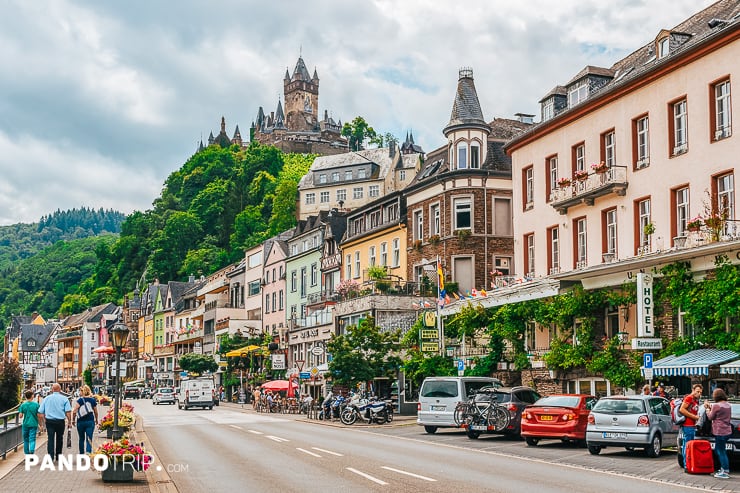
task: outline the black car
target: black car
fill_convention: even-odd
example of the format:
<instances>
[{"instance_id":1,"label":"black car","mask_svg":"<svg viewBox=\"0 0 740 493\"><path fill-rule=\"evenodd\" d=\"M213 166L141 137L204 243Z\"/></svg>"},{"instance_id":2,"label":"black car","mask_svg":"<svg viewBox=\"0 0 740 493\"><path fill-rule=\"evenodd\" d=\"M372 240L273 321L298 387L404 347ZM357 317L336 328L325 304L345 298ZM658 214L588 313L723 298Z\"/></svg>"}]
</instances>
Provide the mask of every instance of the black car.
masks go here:
<instances>
[{"instance_id":1,"label":"black car","mask_svg":"<svg viewBox=\"0 0 740 493\"><path fill-rule=\"evenodd\" d=\"M726 445L726 449L728 457L731 461L740 459L740 401L730 401L731 409L731 414L732 434ZM683 429L681 426L677 439L677 461L680 466L684 468L684 461L682 453L683 447ZM696 438L707 440L711 443L712 448L714 448L714 437L710 433L705 433L697 428ZM715 454L715 462L717 462L717 458Z\"/></svg>"},{"instance_id":2,"label":"black car","mask_svg":"<svg viewBox=\"0 0 740 493\"><path fill-rule=\"evenodd\" d=\"M141 389L140 394L140 398L147 398L147 399L152 397L152 392L150 388L146 387L145 387Z\"/></svg>"},{"instance_id":3,"label":"black car","mask_svg":"<svg viewBox=\"0 0 740 493\"><path fill-rule=\"evenodd\" d=\"M509 424L502 431L479 431L468 428L466 432L469 439L477 439L481 433L492 433L513 436L519 436L521 432L521 418L525 407L534 403L542 397L533 389L526 386L513 386L515 387L482 388L491 398L495 398L497 404L502 406L509 412L510 418Z\"/></svg>"},{"instance_id":4,"label":"black car","mask_svg":"<svg viewBox=\"0 0 740 493\"><path fill-rule=\"evenodd\" d=\"M126 399L128 398L133 399L139 399L140 395L140 390L142 390L138 387L130 386L129 387L125 387L123 393L123 398Z\"/></svg>"}]
</instances>

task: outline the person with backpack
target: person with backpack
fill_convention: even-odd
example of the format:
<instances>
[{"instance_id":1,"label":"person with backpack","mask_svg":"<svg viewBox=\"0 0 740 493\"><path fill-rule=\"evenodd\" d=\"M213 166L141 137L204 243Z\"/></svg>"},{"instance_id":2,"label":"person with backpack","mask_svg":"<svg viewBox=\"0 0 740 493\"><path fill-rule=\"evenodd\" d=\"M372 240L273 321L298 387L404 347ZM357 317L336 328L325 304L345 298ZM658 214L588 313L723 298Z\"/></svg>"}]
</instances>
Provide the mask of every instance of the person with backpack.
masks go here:
<instances>
[{"instance_id":1,"label":"person with backpack","mask_svg":"<svg viewBox=\"0 0 740 493\"><path fill-rule=\"evenodd\" d=\"M705 400L704 405L707 410L707 417L711 420L712 426L712 433L715 437L715 451L718 457L720 464L720 470L713 476L716 478L725 479L729 479L729 460L727 455L726 446L728 440L732 434L731 413L731 407L727 400L727 395L720 387L713 391L712 397L714 405Z\"/></svg>"},{"instance_id":2,"label":"person with backpack","mask_svg":"<svg viewBox=\"0 0 740 493\"><path fill-rule=\"evenodd\" d=\"M686 418L682 425L683 437L684 437L682 449L682 453L684 458L684 467L686 467L686 444L690 441L695 439L696 429L696 424L699 418L699 414L700 399L703 388L701 384L694 384L692 387L692 392L684 398L678 412Z\"/></svg>"}]
</instances>

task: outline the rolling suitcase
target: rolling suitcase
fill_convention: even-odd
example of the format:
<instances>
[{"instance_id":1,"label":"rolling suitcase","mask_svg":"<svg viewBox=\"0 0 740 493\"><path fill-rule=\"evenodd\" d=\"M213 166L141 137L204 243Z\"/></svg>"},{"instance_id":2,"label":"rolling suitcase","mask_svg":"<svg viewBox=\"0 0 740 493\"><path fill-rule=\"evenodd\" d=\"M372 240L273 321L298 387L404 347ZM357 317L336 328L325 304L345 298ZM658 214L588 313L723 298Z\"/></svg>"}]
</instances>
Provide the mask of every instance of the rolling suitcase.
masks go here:
<instances>
[{"instance_id":1,"label":"rolling suitcase","mask_svg":"<svg viewBox=\"0 0 740 493\"><path fill-rule=\"evenodd\" d=\"M685 458L686 472L693 474L712 474L714 471L714 464L713 451L708 440L695 439L686 443L686 454Z\"/></svg>"}]
</instances>

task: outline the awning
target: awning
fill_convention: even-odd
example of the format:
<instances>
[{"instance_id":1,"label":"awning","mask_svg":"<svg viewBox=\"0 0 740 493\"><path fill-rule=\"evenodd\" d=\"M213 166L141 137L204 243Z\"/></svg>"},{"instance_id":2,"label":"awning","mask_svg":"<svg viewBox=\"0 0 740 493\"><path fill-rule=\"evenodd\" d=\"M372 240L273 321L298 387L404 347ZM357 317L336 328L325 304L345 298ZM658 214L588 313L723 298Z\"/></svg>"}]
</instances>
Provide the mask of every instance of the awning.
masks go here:
<instances>
[{"instance_id":1,"label":"awning","mask_svg":"<svg viewBox=\"0 0 740 493\"><path fill-rule=\"evenodd\" d=\"M720 366L720 374L740 374L740 360L736 360L729 363L724 364Z\"/></svg>"},{"instance_id":2,"label":"awning","mask_svg":"<svg viewBox=\"0 0 740 493\"><path fill-rule=\"evenodd\" d=\"M244 347L230 351L225 354L225 357L238 357L243 354L247 354L258 351L262 347L255 345L249 345Z\"/></svg>"},{"instance_id":3,"label":"awning","mask_svg":"<svg viewBox=\"0 0 740 493\"><path fill-rule=\"evenodd\" d=\"M678 356L674 354L660 360L654 361L653 366L653 376L695 376L700 375L709 376L709 366L716 366L736 360L740 358L740 354L730 350L708 349L700 349ZM641 371L644 376L644 367L641 367Z\"/></svg>"}]
</instances>

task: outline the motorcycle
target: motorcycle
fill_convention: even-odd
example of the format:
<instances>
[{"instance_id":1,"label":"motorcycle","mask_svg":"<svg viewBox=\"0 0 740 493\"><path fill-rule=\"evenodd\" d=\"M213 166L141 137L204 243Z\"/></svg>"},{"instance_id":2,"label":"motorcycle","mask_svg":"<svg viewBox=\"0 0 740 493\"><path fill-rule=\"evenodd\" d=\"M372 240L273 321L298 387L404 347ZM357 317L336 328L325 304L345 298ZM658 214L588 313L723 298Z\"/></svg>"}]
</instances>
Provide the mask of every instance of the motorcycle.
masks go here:
<instances>
[{"instance_id":1,"label":"motorcycle","mask_svg":"<svg viewBox=\"0 0 740 493\"><path fill-rule=\"evenodd\" d=\"M322 403L322 408L318 416L318 420L329 420L335 418L333 417L340 417L339 413L335 416L334 411L332 405L335 400L334 394L330 391L325 398Z\"/></svg>"},{"instance_id":2,"label":"motorcycle","mask_svg":"<svg viewBox=\"0 0 740 493\"><path fill-rule=\"evenodd\" d=\"M358 395L352 397L350 401L340 415L341 422L346 425L351 425L355 423L358 418L369 424L375 423L380 424L393 421L393 408L384 401L379 401L375 399L363 399Z\"/></svg>"}]
</instances>

